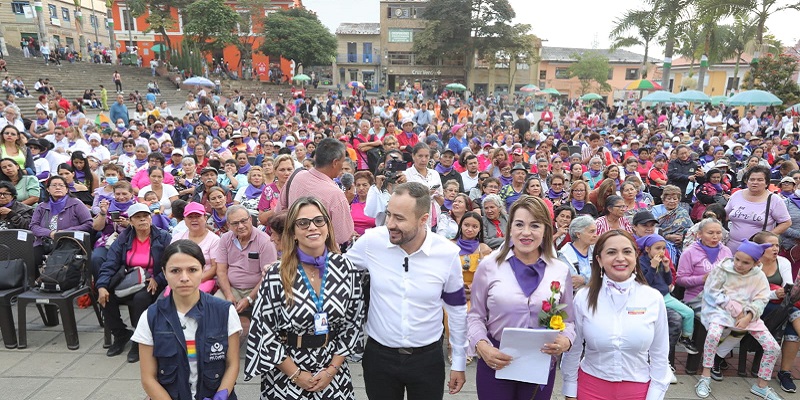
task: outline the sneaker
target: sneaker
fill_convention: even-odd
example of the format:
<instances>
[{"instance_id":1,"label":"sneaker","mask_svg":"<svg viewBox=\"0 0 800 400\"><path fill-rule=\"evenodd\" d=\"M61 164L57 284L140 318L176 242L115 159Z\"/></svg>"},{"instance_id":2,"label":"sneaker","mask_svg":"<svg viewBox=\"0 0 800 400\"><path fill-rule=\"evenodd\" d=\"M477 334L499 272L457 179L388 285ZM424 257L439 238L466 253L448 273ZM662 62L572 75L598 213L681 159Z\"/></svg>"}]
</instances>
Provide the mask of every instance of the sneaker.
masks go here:
<instances>
[{"instance_id":1,"label":"sneaker","mask_svg":"<svg viewBox=\"0 0 800 400\"><path fill-rule=\"evenodd\" d=\"M796 386L792 378L791 372L787 371L779 371L777 375L778 381L779 379L781 389L786 392L791 393L796 393Z\"/></svg>"},{"instance_id":2,"label":"sneaker","mask_svg":"<svg viewBox=\"0 0 800 400\"><path fill-rule=\"evenodd\" d=\"M716 381L721 381L723 380L723 376L722 371L720 366L721 362L723 359L718 356L715 355L715 359L714 364L711 369L711 378Z\"/></svg>"},{"instance_id":3,"label":"sneaker","mask_svg":"<svg viewBox=\"0 0 800 400\"><path fill-rule=\"evenodd\" d=\"M698 354L699 352L694 343L690 337L683 336L679 339L679 343L684 346L685 349L688 354Z\"/></svg>"},{"instance_id":4,"label":"sneaker","mask_svg":"<svg viewBox=\"0 0 800 400\"><path fill-rule=\"evenodd\" d=\"M129 330L125 330L125 333L120 336L114 336L112 345L108 348L107 352L107 356L110 357L116 356L122 353L126 345L132 336L134 331Z\"/></svg>"},{"instance_id":5,"label":"sneaker","mask_svg":"<svg viewBox=\"0 0 800 400\"><path fill-rule=\"evenodd\" d=\"M783 400L773 389L769 387L761 388L755 384L750 388L750 392L760 398L767 400Z\"/></svg>"},{"instance_id":6,"label":"sneaker","mask_svg":"<svg viewBox=\"0 0 800 400\"><path fill-rule=\"evenodd\" d=\"M675 373L675 369L672 367L671 366L670 373L670 384L677 384L678 381L676 376Z\"/></svg>"},{"instance_id":7,"label":"sneaker","mask_svg":"<svg viewBox=\"0 0 800 400\"><path fill-rule=\"evenodd\" d=\"M710 387L711 377L701 377L696 386L696 395L701 398L706 398L710 395L711 391Z\"/></svg>"}]
</instances>

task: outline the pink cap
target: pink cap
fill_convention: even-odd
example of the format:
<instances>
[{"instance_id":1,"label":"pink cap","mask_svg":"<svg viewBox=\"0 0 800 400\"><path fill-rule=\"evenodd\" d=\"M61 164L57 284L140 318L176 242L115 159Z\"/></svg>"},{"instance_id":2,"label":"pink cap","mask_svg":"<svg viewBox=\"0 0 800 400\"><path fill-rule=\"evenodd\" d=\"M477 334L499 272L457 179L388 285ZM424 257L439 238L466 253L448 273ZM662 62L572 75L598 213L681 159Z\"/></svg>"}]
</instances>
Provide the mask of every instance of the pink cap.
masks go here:
<instances>
[{"instance_id":1,"label":"pink cap","mask_svg":"<svg viewBox=\"0 0 800 400\"><path fill-rule=\"evenodd\" d=\"M194 214L205 215L205 209L203 205L199 203L195 202L190 202L186 207L185 205L183 217L188 217L189 215Z\"/></svg>"}]
</instances>

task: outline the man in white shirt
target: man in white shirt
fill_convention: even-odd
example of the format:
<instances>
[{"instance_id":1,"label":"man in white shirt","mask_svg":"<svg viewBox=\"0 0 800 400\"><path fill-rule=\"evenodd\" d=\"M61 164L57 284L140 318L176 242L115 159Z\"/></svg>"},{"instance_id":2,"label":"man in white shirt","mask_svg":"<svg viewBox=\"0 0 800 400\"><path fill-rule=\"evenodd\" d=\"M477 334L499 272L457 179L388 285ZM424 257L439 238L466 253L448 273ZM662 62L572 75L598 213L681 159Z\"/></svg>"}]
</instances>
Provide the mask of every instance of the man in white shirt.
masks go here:
<instances>
[{"instance_id":1,"label":"man in white shirt","mask_svg":"<svg viewBox=\"0 0 800 400\"><path fill-rule=\"evenodd\" d=\"M468 154L465 158L466 170L461 173L464 191L465 193L469 193L471 189L476 187L479 183L479 163L477 157L473 154Z\"/></svg>"},{"instance_id":2,"label":"man in white shirt","mask_svg":"<svg viewBox=\"0 0 800 400\"><path fill-rule=\"evenodd\" d=\"M466 354L466 303L458 247L443 237L432 233L427 228L431 200L428 188L424 184L412 182L396 186L386 210L386 226L367 230L346 254L356 267L370 271L370 304L366 330L369 337L363 359L364 378L367 395L370 399L402 399L405 393L410 400L442 400L445 364L442 356L443 308L447 311L452 360L448 389L451 395L458 393L465 382Z\"/></svg>"},{"instance_id":3,"label":"man in white shirt","mask_svg":"<svg viewBox=\"0 0 800 400\"><path fill-rule=\"evenodd\" d=\"M724 129L723 118L722 116L716 108L713 108L709 113L709 114L705 116L704 122L705 126L705 130L714 129L719 130Z\"/></svg>"},{"instance_id":4,"label":"man in white shirt","mask_svg":"<svg viewBox=\"0 0 800 400\"><path fill-rule=\"evenodd\" d=\"M757 133L759 125L758 120L753 114L752 110L747 110L745 118L739 121L739 132L741 133L741 137L744 137L745 134L749 132L752 133Z\"/></svg>"}]
</instances>

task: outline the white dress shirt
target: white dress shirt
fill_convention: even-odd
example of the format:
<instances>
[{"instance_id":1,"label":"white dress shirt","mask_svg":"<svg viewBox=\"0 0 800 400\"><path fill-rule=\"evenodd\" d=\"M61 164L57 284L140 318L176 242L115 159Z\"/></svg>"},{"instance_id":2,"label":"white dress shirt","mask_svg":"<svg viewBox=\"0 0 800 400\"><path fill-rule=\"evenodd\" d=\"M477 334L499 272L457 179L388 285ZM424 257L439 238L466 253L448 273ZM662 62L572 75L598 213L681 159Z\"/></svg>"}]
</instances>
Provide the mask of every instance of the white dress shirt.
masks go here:
<instances>
[{"instance_id":1,"label":"white dress shirt","mask_svg":"<svg viewBox=\"0 0 800 400\"><path fill-rule=\"evenodd\" d=\"M443 294L463 291L464 286L458 246L439 235L426 231L426 237L420 249L412 254L408 254L400 247L390 243L388 230L385 226L366 230L345 255L359 269L368 270L370 274L370 302L366 330L370 338L385 346L393 348L422 347L438 341L443 334L443 306L448 315L449 340L452 350L451 370L465 372L467 339L466 304L453 306L443 300ZM408 264L408 272L404 267L405 258Z\"/></svg>"},{"instance_id":2,"label":"white dress shirt","mask_svg":"<svg viewBox=\"0 0 800 400\"><path fill-rule=\"evenodd\" d=\"M574 301L576 339L570 351L565 353L562 361L563 391L565 396L576 397L578 387L578 367L590 375L611 382L650 382L646 400L662 400L670 384L670 368L668 360L669 345L666 312L663 297L656 289L634 282L634 277L616 284L626 290L623 294L608 286L609 280L604 276L597 301L597 307L594 313L588 308L588 288L577 291ZM585 349L585 355L581 361L581 354Z\"/></svg>"}]
</instances>

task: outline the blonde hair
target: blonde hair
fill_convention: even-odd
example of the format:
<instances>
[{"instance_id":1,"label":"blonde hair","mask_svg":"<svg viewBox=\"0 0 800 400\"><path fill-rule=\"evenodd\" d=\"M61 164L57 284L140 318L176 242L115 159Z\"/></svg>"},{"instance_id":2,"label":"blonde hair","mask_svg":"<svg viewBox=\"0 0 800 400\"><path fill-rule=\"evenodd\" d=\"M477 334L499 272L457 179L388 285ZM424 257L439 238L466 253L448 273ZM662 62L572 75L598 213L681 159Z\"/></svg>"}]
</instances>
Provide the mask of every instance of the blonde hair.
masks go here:
<instances>
[{"instance_id":1,"label":"blonde hair","mask_svg":"<svg viewBox=\"0 0 800 400\"><path fill-rule=\"evenodd\" d=\"M307 206L314 206L318 208L326 222L327 234L325 245L330 253L340 253L339 248L335 240L333 227L327 210L323 204L315 197L307 196L298 199L293 203L288 212L286 219L285 228L281 237L282 257L280 261L279 273L286 297L287 305L291 306L294 302L293 295L293 285L297 277L298 269L300 262L297 253L297 242L295 238L296 221L301 208Z\"/></svg>"}]
</instances>

